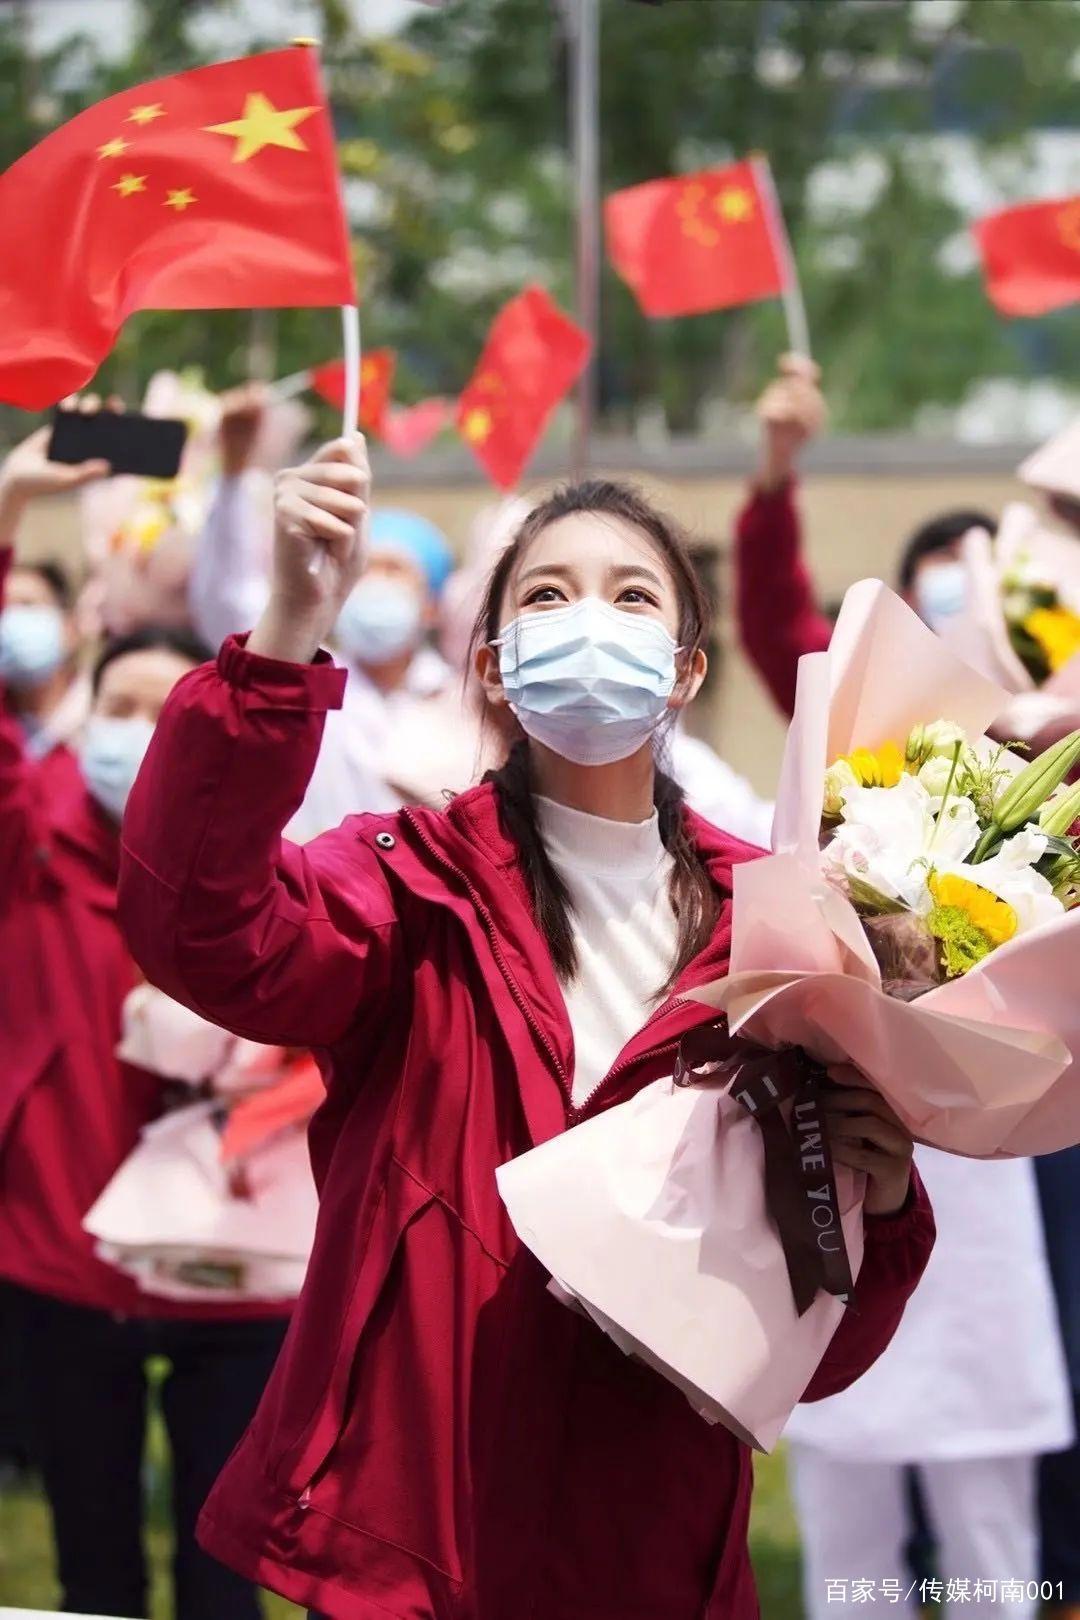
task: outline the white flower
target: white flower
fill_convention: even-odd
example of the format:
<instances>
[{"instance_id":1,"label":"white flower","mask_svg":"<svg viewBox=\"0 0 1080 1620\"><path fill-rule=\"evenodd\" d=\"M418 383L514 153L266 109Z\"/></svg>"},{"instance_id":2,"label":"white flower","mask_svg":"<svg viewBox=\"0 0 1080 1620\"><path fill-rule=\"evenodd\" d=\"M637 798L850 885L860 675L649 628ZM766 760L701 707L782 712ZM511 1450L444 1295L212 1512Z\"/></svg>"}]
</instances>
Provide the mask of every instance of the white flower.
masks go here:
<instances>
[{"instance_id":1,"label":"white flower","mask_svg":"<svg viewBox=\"0 0 1080 1620\"><path fill-rule=\"evenodd\" d=\"M947 756L951 761L958 743L966 743L965 733L957 724L944 719L939 719L927 724L914 727L909 735L906 746L906 758L912 762L927 760L939 756Z\"/></svg>"},{"instance_id":2,"label":"white flower","mask_svg":"<svg viewBox=\"0 0 1080 1620\"><path fill-rule=\"evenodd\" d=\"M1004 842L997 854L983 862L973 865L960 860L936 860L935 865L939 872L958 875L980 886L1012 906L1018 918L1017 933L1023 933L1061 916L1066 908L1055 896L1049 881L1034 869L1048 847L1046 836L1026 827Z\"/></svg>"},{"instance_id":3,"label":"white flower","mask_svg":"<svg viewBox=\"0 0 1080 1620\"><path fill-rule=\"evenodd\" d=\"M835 817L841 814L846 796L850 790L859 786L858 778L846 760L840 759L825 772L825 789L823 811L826 816Z\"/></svg>"},{"instance_id":4,"label":"white flower","mask_svg":"<svg viewBox=\"0 0 1080 1620\"><path fill-rule=\"evenodd\" d=\"M918 779L927 790L933 800L939 801L943 798L954 769L954 761L952 756L936 755L928 759L918 772Z\"/></svg>"},{"instance_id":5,"label":"white flower","mask_svg":"<svg viewBox=\"0 0 1080 1620\"><path fill-rule=\"evenodd\" d=\"M880 892L922 913L932 905L927 886L929 870L946 862L962 862L978 841L980 830L974 805L966 798L951 799L940 822L935 815L932 798L923 782L905 773L893 788L849 788L844 795L843 820L822 855L824 871L835 881L856 876Z\"/></svg>"}]
</instances>

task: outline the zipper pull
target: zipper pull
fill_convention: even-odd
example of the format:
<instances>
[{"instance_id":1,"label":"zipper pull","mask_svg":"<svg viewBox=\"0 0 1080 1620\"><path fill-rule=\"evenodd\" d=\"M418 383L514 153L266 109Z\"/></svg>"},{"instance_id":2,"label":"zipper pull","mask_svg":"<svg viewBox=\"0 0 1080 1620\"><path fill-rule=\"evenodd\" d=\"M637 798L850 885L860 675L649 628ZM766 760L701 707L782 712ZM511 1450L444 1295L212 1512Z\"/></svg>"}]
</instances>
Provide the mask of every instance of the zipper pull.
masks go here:
<instances>
[{"instance_id":1,"label":"zipper pull","mask_svg":"<svg viewBox=\"0 0 1080 1620\"><path fill-rule=\"evenodd\" d=\"M297 1507L303 1511L309 1508L312 1494L310 1485L306 1486L297 1500Z\"/></svg>"}]
</instances>

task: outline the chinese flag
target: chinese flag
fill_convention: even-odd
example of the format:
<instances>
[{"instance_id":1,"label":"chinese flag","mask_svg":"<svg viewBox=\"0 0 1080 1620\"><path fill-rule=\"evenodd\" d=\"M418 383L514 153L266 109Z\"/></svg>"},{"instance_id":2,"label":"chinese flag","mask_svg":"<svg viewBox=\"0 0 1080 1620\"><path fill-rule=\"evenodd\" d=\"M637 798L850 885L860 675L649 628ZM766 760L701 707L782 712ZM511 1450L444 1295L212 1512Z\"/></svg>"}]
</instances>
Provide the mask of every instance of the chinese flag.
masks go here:
<instances>
[{"instance_id":1,"label":"chinese flag","mask_svg":"<svg viewBox=\"0 0 1080 1620\"><path fill-rule=\"evenodd\" d=\"M1036 316L1080 300L1080 196L1013 207L982 219L973 227L983 260L989 299L999 311L1010 316Z\"/></svg>"},{"instance_id":2,"label":"chinese flag","mask_svg":"<svg viewBox=\"0 0 1080 1620\"><path fill-rule=\"evenodd\" d=\"M361 386L359 422L364 431L381 435L384 429L396 365L396 351L389 349L372 349L363 356L361 363ZM310 385L326 402L340 410L345 406L345 367L342 359L314 367L310 374Z\"/></svg>"},{"instance_id":3,"label":"chinese flag","mask_svg":"<svg viewBox=\"0 0 1080 1620\"><path fill-rule=\"evenodd\" d=\"M747 303L782 294L790 274L790 250L766 163L752 159L723 168L642 184L610 195L604 204L608 254L615 269L631 288L644 312L651 317L679 316Z\"/></svg>"},{"instance_id":4,"label":"chinese flag","mask_svg":"<svg viewBox=\"0 0 1080 1620\"><path fill-rule=\"evenodd\" d=\"M135 310L338 305L356 302L347 231L340 199L333 134L313 49L295 47L162 78L106 99L52 133L0 177L0 217L9 223L0 260L0 400L31 409L46 407L87 382L109 351L124 320Z\"/></svg>"},{"instance_id":5,"label":"chinese flag","mask_svg":"<svg viewBox=\"0 0 1080 1620\"><path fill-rule=\"evenodd\" d=\"M505 490L516 485L545 428L553 409L573 386L589 359L590 345L587 335L561 312L543 289L531 286L504 306L494 321L476 370L458 400L457 427L494 483Z\"/></svg>"},{"instance_id":6,"label":"chinese flag","mask_svg":"<svg viewBox=\"0 0 1080 1620\"><path fill-rule=\"evenodd\" d=\"M412 458L423 451L454 418L453 401L433 396L410 407L390 407L384 421L382 431L383 442L390 451L403 458Z\"/></svg>"}]
</instances>

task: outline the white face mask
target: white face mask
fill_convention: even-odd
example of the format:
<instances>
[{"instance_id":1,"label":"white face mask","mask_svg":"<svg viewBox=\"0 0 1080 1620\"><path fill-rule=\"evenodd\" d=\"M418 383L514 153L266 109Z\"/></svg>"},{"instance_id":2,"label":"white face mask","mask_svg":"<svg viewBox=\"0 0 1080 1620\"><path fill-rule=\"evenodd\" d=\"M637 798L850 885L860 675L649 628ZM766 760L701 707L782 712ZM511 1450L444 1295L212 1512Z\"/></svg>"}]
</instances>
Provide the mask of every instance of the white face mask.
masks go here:
<instances>
[{"instance_id":1,"label":"white face mask","mask_svg":"<svg viewBox=\"0 0 1080 1620\"><path fill-rule=\"evenodd\" d=\"M344 603L335 626L335 640L345 655L359 663L377 665L390 661L417 644L422 631L423 603L419 592L405 581L372 575L359 581Z\"/></svg>"},{"instance_id":2,"label":"white face mask","mask_svg":"<svg viewBox=\"0 0 1080 1620\"><path fill-rule=\"evenodd\" d=\"M496 641L504 690L512 710L527 734L564 758L581 765L603 765L631 756L648 740L665 713L675 684L677 645L659 620L618 609L592 596L565 607L522 614L505 627Z\"/></svg>"},{"instance_id":3,"label":"white face mask","mask_svg":"<svg viewBox=\"0 0 1080 1620\"><path fill-rule=\"evenodd\" d=\"M63 662L65 654L63 616L55 606L13 604L0 611L0 678L17 688L33 686L47 680Z\"/></svg>"},{"instance_id":4,"label":"white face mask","mask_svg":"<svg viewBox=\"0 0 1080 1620\"><path fill-rule=\"evenodd\" d=\"M142 717L116 718L93 715L87 724L80 751L82 772L87 788L96 801L118 821L122 818L127 799L154 732L154 724Z\"/></svg>"},{"instance_id":5,"label":"white face mask","mask_svg":"<svg viewBox=\"0 0 1080 1620\"><path fill-rule=\"evenodd\" d=\"M967 600L968 576L965 564L959 561L948 561L922 567L914 587L918 613L932 630L938 631L951 619L964 610Z\"/></svg>"}]
</instances>

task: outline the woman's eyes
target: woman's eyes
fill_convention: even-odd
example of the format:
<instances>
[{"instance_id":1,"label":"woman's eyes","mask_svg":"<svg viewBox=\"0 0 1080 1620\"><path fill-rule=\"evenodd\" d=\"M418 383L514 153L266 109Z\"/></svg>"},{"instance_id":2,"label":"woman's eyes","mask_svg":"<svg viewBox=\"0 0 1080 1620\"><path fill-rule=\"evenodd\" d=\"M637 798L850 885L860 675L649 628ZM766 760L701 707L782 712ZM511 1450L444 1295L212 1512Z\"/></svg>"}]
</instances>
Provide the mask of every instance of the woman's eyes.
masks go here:
<instances>
[{"instance_id":1,"label":"woman's eyes","mask_svg":"<svg viewBox=\"0 0 1080 1620\"><path fill-rule=\"evenodd\" d=\"M655 594L641 587L627 587L619 593L614 605L661 607ZM524 600L523 606L542 605L569 601L562 588L552 585L534 588Z\"/></svg>"},{"instance_id":2,"label":"woman's eyes","mask_svg":"<svg viewBox=\"0 0 1080 1620\"><path fill-rule=\"evenodd\" d=\"M617 605L624 603L633 606L641 605L646 606L659 607L660 605L655 595L640 587L630 587L621 592L617 600Z\"/></svg>"},{"instance_id":3,"label":"woman's eyes","mask_svg":"<svg viewBox=\"0 0 1080 1620\"><path fill-rule=\"evenodd\" d=\"M557 586L549 585L535 589L527 595L523 605L528 606L567 600L565 595Z\"/></svg>"}]
</instances>

